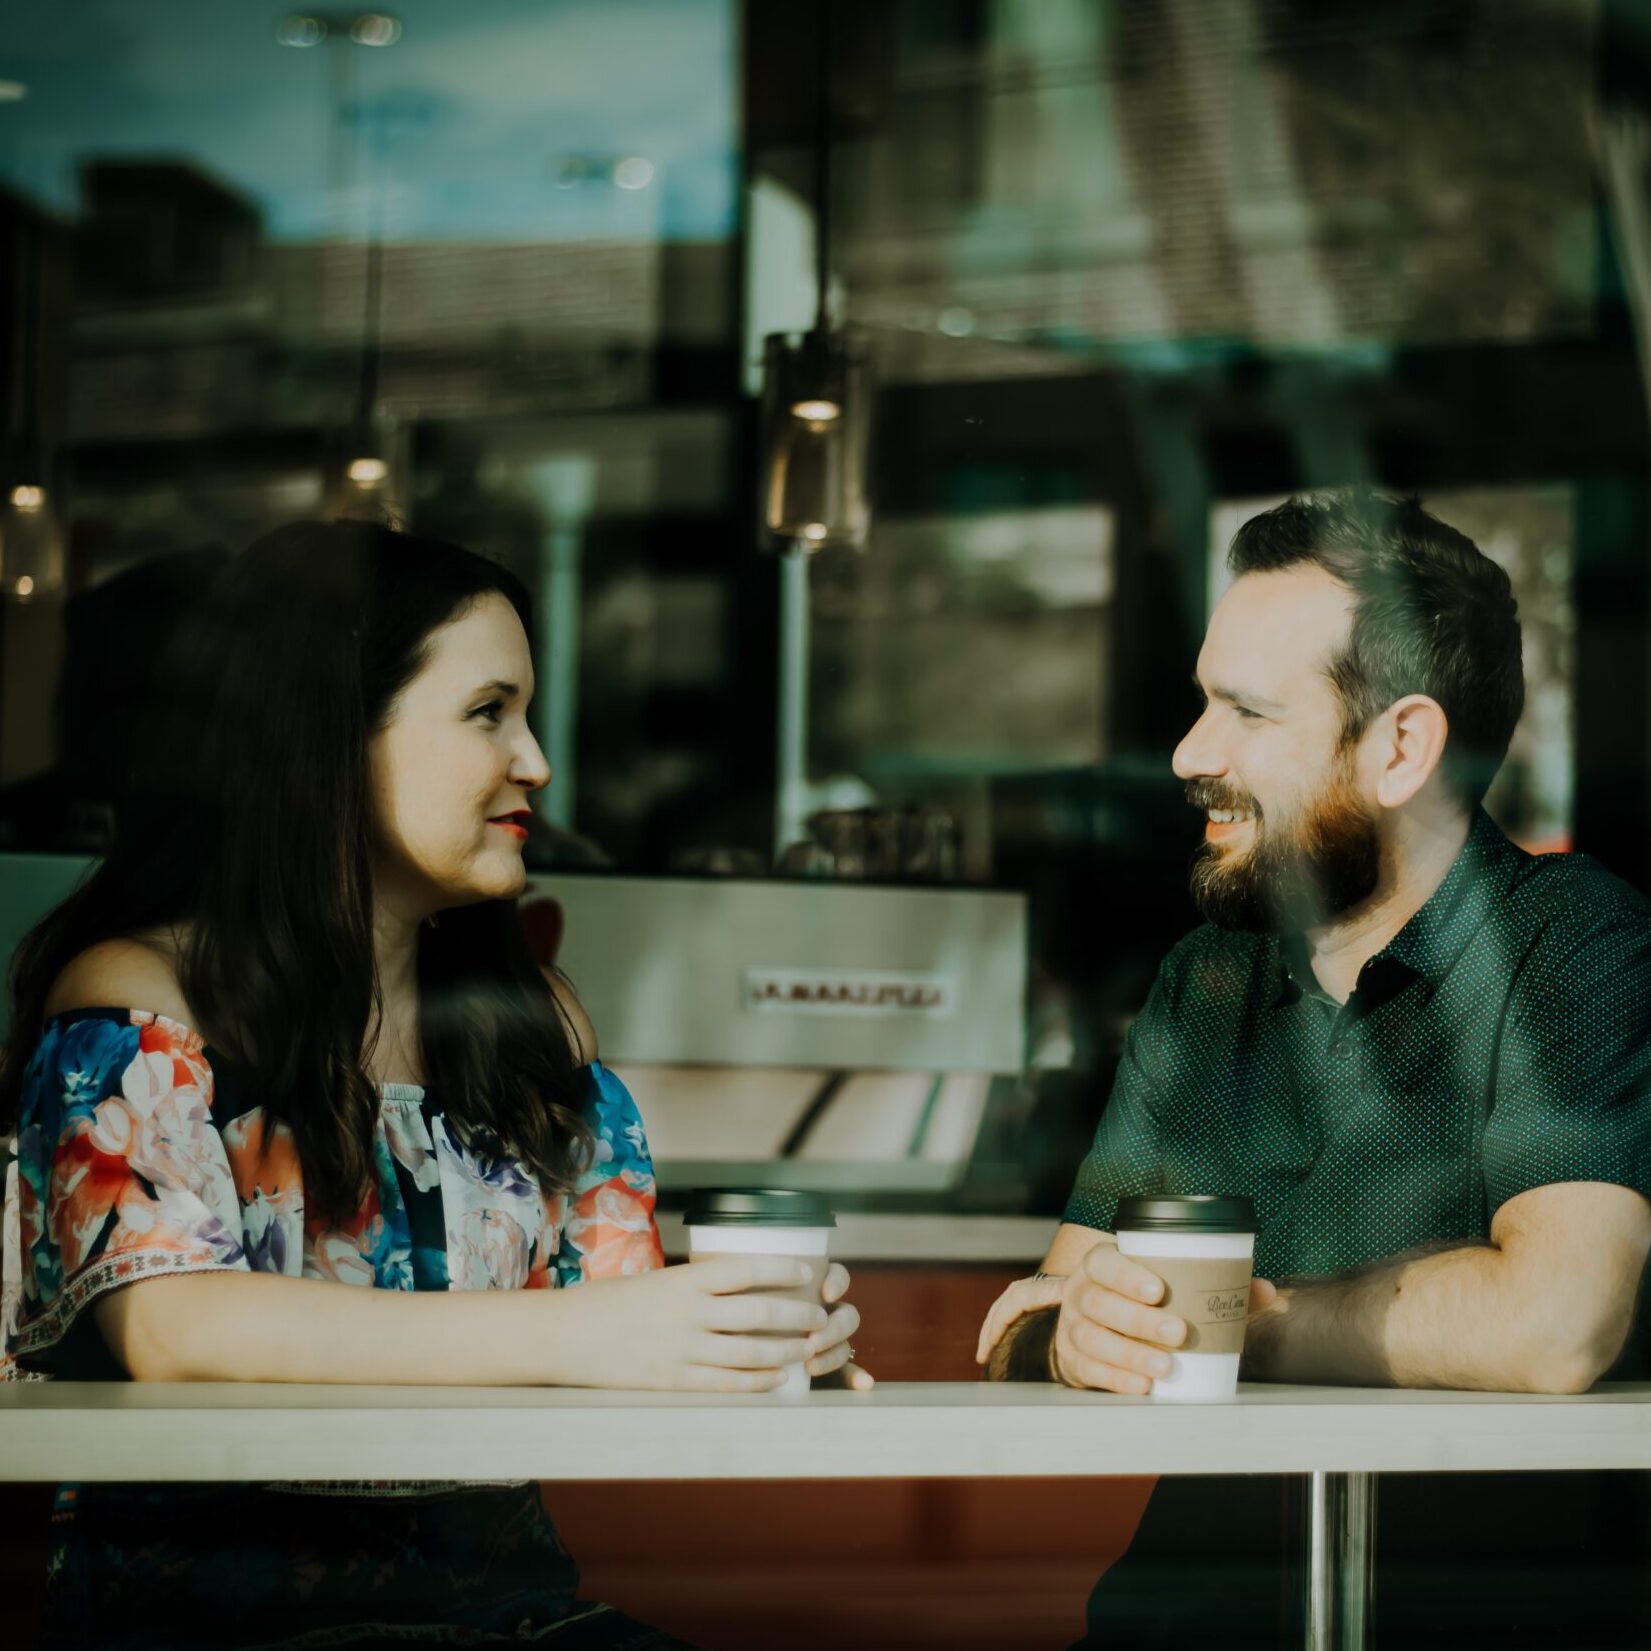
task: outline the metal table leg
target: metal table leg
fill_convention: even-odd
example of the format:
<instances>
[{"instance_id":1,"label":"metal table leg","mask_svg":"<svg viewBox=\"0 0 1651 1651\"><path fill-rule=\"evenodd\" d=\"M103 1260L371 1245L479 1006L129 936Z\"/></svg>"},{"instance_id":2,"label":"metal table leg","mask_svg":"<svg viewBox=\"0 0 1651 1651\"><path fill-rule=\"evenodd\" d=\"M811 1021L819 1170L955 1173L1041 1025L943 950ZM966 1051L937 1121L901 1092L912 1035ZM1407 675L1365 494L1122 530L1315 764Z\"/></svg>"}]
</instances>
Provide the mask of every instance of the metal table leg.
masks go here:
<instances>
[{"instance_id":1,"label":"metal table leg","mask_svg":"<svg viewBox=\"0 0 1651 1651\"><path fill-rule=\"evenodd\" d=\"M1309 1489L1305 1643L1309 1651L1367 1651L1372 1613L1376 1486L1371 1473L1312 1473Z\"/></svg>"}]
</instances>

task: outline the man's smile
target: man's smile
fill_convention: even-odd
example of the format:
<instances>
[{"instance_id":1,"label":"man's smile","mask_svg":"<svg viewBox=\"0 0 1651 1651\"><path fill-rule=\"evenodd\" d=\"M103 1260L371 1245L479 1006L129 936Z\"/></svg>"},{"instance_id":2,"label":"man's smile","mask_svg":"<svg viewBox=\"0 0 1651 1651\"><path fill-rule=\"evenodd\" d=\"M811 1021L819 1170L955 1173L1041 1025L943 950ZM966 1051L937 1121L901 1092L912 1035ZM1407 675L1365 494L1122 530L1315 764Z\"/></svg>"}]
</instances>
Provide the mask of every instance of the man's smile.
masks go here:
<instances>
[{"instance_id":1,"label":"man's smile","mask_svg":"<svg viewBox=\"0 0 1651 1651\"><path fill-rule=\"evenodd\" d=\"M1239 833L1244 827L1253 824L1256 817L1255 812L1245 807L1232 806L1226 807L1205 806L1204 811L1206 817L1205 840L1209 842L1223 841Z\"/></svg>"}]
</instances>

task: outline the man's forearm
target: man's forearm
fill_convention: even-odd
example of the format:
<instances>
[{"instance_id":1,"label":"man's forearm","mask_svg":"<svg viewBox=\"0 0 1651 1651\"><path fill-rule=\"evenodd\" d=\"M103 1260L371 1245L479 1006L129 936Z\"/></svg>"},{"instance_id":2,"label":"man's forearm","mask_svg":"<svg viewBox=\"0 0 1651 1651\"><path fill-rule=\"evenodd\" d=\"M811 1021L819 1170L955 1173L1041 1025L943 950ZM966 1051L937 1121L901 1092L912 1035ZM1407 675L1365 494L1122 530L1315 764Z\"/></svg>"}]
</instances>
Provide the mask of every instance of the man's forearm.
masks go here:
<instances>
[{"instance_id":1,"label":"man's forearm","mask_svg":"<svg viewBox=\"0 0 1651 1651\"><path fill-rule=\"evenodd\" d=\"M1053 1343L1059 1319L1059 1306L1051 1306L1024 1313L1008 1326L993 1348L986 1367L987 1379L998 1381L1052 1381L1058 1379L1053 1362Z\"/></svg>"},{"instance_id":2,"label":"man's forearm","mask_svg":"<svg viewBox=\"0 0 1651 1651\"><path fill-rule=\"evenodd\" d=\"M1277 1300L1269 1307L1249 1319L1240 1371L1246 1380L1386 1387L1396 1383L1385 1348L1385 1318L1393 1296L1389 1279L1374 1273L1345 1278L1281 1282Z\"/></svg>"},{"instance_id":3,"label":"man's forearm","mask_svg":"<svg viewBox=\"0 0 1651 1651\"><path fill-rule=\"evenodd\" d=\"M1250 1320L1242 1368L1247 1379L1354 1385L1453 1388L1493 1391L1581 1391L1591 1384L1613 1359L1621 1343L1572 1317L1550 1292L1534 1290L1504 1252L1491 1244L1466 1244L1415 1252L1342 1277L1283 1282L1277 1303Z\"/></svg>"}]
</instances>

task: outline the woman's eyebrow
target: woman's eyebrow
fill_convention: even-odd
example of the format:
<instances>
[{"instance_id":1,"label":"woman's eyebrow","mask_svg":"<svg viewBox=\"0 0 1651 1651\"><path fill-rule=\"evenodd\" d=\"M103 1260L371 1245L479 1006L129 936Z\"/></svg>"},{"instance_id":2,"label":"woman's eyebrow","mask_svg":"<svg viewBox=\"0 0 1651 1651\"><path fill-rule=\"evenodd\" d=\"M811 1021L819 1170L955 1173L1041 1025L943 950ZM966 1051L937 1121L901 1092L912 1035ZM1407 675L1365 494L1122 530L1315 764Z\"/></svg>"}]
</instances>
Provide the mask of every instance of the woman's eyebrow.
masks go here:
<instances>
[{"instance_id":1,"label":"woman's eyebrow","mask_svg":"<svg viewBox=\"0 0 1651 1651\"><path fill-rule=\"evenodd\" d=\"M498 679L493 679L474 689L469 697L484 694L491 694L506 698L515 698L520 692L518 684Z\"/></svg>"}]
</instances>

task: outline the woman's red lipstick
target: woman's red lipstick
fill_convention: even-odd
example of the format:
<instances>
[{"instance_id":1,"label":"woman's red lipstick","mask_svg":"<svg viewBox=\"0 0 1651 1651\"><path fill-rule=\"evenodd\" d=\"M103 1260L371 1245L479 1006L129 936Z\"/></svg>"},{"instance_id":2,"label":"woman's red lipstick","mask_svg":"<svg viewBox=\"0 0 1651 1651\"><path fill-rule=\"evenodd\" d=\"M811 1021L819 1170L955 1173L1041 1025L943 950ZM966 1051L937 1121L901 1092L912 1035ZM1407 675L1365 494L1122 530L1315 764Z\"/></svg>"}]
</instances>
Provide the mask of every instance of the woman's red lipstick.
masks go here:
<instances>
[{"instance_id":1,"label":"woman's red lipstick","mask_svg":"<svg viewBox=\"0 0 1651 1651\"><path fill-rule=\"evenodd\" d=\"M491 817L488 822L512 833L520 840L526 840L528 833L529 812L524 810L497 817Z\"/></svg>"}]
</instances>

